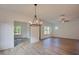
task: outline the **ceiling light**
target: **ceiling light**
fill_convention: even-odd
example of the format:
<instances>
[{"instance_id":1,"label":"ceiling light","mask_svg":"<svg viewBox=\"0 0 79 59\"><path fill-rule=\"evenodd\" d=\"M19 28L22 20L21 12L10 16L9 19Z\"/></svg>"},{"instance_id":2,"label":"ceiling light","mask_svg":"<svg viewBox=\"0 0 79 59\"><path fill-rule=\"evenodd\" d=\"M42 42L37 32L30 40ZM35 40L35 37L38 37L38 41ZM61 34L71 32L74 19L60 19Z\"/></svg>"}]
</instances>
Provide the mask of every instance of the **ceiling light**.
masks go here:
<instances>
[{"instance_id":1,"label":"ceiling light","mask_svg":"<svg viewBox=\"0 0 79 59\"><path fill-rule=\"evenodd\" d=\"M35 8L35 13L34 18L31 22L30 20L29 23L31 25L42 25L43 23L41 19L37 16L37 14L36 10L37 4L34 4Z\"/></svg>"}]
</instances>

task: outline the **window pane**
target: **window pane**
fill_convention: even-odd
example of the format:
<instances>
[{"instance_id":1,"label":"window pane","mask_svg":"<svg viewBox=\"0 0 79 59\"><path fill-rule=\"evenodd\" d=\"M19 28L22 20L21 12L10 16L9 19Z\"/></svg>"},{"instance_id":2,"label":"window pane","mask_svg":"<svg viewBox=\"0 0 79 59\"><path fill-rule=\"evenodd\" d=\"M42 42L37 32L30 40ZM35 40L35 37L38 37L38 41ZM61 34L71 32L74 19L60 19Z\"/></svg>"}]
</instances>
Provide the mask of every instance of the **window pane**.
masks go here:
<instances>
[{"instance_id":1,"label":"window pane","mask_svg":"<svg viewBox=\"0 0 79 59\"><path fill-rule=\"evenodd\" d=\"M15 26L15 35L21 35L21 26Z\"/></svg>"},{"instance_id":2,"label":"window pane","mask_svg":"<svg viewBox=\"0 0 79 59\"><path fill-rule=\"evenodd\" d=\"M44 34L50 34L50 27L49 26L45 26L44 29Z\"/></svg>"}]
</instances>

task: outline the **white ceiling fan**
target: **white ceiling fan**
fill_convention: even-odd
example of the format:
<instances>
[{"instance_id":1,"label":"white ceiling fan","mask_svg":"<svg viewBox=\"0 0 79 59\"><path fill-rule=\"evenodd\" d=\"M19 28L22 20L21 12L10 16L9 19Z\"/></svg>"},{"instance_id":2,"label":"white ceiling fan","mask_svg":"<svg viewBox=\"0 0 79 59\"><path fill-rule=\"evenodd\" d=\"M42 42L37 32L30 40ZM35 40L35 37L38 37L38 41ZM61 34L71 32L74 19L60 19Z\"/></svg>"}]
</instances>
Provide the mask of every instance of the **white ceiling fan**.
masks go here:
<instances>
[{"instance_id":1,"label":"white ceiling fan","mask_svg":"<svg viewBox=\"0 0 79 59\"><path fill-rule=\"evenodd\" d=\"M63 23L71 21L70 20L68 16L67 18L67 16L63 14L59 16L59 21Z\"/></svg>"}]
</instances>

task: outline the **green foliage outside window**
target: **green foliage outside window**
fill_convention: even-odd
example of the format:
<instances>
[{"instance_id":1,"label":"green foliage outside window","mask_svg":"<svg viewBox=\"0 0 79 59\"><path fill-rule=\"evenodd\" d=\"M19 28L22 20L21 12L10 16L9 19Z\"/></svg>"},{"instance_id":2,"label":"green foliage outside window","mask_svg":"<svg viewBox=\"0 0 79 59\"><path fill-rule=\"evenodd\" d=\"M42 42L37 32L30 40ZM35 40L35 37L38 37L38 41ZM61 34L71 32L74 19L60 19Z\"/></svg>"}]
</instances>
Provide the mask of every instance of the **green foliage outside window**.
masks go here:
<instances>
[{"instance_id":1,"label":"green foliage outside window","mask_svg":"<svg viewBox=\"0 0 79 59\"><path fill-rule=\"evenodd\" d=\"M13 31L15 31L15 35L21 35L21 26L15 26L15 30Z\"/></svg>"}]
</instances>

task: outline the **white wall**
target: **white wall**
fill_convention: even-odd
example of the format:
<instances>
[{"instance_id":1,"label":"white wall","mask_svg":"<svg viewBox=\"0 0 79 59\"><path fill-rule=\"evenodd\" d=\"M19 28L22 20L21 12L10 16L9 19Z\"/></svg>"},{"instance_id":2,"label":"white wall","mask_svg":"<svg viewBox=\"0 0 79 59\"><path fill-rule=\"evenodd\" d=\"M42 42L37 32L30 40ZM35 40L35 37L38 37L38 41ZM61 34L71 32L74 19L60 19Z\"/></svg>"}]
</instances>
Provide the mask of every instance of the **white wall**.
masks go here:
<instances>
[{"instance_id":1,"label":"white wall","mask_svg":"<svg viewBox=\"0 0 79 59\"><path fill-rule=\"evenodd\" d=\"M39 32L39 26L31 26L31 43L35 43L39 41L39 35L40 37Z\"/></svg>"},{"instance_id":2,"label":"white wall","mask_svg":"<svg viewBox=\"0 0 79 59\"><path fill-rule=\"evenodd\" d=\"M13 48L14 48L14 29L13 22L12 21L8 21L4 20L6 21L0 21L0 50L4 49Z\"/></svg>"},{"instance_id":3,"label":"white wall","mask_svg":"<svg viewBox=\"0 0 79 59\"><path fill-rule=\"evenodd\" d=\"M60 37L75 39L79 39L79 20L75 20L77 19L73 20L69 21L71 22L65 23L54 23L54 27L52 27L54 31L53 30L53 34L52 32L53 36ZM60 28L57 30L55 30L55 26L58 26Z\"/></svg>"}]
</instances>

